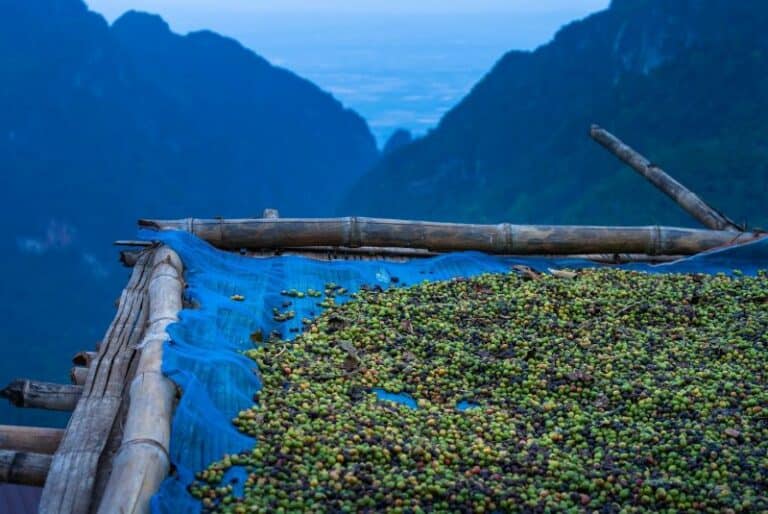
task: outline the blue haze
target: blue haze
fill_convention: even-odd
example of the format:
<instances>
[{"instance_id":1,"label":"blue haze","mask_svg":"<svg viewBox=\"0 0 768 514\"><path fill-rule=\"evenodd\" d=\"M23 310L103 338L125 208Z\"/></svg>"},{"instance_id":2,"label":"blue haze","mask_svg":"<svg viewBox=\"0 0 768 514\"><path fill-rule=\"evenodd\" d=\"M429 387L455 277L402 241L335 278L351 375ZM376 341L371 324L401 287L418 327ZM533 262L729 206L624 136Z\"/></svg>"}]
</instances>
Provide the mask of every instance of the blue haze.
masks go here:
<instances>
[{"instance_id":1,"label":"blue haze","mask_svg":"<svg viewBox=\"0 0 768 514\"><path fill-rule=\"evenodd\" d=\"M234 38L275 64L282 66L314 82L366 118L381 147L395 129L406 128L419 136L438 124L441 116L465 96L502 55L511 49L532 49L548 41L562 25L607 6L608 0L582 0L575 2L541 2L539 7L530 2L513 2L504 10L501 2L485 2L473 7L469 2L449 2L447 9L407 8L397 2L386 12L365 12L363 8L340 10L339 5L308 12L299 8L302 2L292 2L297 10L275 12L267 8L247 10L230 1L224 9L203 8L198 1L164 1L146 7L162 15L176 32L184 32L206 28ZM91 0L88 4L111 20L118 16L130 5L143 9L140 1Z\"/></svg>"}]
</instances>

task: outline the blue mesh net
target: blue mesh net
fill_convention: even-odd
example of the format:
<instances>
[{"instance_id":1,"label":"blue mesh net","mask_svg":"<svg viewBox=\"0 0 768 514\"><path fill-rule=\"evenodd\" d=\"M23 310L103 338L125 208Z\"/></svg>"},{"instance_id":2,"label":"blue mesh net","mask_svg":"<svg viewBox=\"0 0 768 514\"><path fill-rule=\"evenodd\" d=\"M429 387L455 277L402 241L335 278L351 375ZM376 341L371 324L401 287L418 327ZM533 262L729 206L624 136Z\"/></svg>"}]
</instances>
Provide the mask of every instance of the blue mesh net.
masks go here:
<instances>
[{"instance_id":1,"label":"blue mesh net","mask_svg":"<svg viewBox=\"0 0 768 514\"><path fill-rule=\"evenodd\" d=\"M280 294L284 290L322 290L330 281L354 292L363 286L400 287L430 281L473 276L490 272L506 272L517 263L537 269L595 267L594 263L582 260L538 258L524 259L465 252L401 262L348 260L323 261L293 256L254 258L217 250L187 232L142 232L145 239L160 240L174 249L184 261L187 298L194 307L182 311L179 322L169 328L171 340L165 345L163 371L180 386L183 393L172 423L171 455L174 471L151 501L152 513L165 514L200 512L200 503L189 495L186 488L194 480L194 473L223 457L252 448L255 441L236 430L230 421L238 412L253 405L253 395L262 387L252 361L241 353L253 346L250 335L259 330L265 335L277 330L283 339L292 339L302 328L302 318L314 318L322 311L314 297L291 298L295 318L284 322L275 322L272 309L289 299ZM713 251L673 263L661 265L631 264L624 268L655 273L698 272L731 274L737 269L749 276L768 266L768 239L737 247ZM245 469L233 468L224 479L233 481L236 493L246 476ZM347 295L337 297L337 304L350 299Z\"/></svg>"}]
</instances>

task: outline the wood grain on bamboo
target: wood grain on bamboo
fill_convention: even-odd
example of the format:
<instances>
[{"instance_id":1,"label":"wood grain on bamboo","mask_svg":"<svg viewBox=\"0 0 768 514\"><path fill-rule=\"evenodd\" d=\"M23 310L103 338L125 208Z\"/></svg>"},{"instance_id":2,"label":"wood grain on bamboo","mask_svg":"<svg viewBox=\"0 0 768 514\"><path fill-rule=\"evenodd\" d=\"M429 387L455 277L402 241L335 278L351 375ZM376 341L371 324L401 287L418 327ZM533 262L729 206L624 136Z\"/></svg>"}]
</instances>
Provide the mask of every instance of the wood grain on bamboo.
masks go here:
<instances>
[{"instance_id":1,"label":"wood grain on bamboo","mask_svg":"<svg viewBox=\"0 0 768 514\"><path fill-rule=\"evenodd\" d=\"M175 385L161 372L163 347L168 338L166 327L178 319L178 313L182 307L182 264L177 254L167 247L160 247L155 254L152 275L149 286L149 325L140 346L140 358L136 375L130 386L130 403L121 445L113 462L113 468L97 513L110 514L118 512L125 514L149 513L149 501L167 474L170 466L169 452L171 420L176 390Z\"/></svg>"}]
</instances>

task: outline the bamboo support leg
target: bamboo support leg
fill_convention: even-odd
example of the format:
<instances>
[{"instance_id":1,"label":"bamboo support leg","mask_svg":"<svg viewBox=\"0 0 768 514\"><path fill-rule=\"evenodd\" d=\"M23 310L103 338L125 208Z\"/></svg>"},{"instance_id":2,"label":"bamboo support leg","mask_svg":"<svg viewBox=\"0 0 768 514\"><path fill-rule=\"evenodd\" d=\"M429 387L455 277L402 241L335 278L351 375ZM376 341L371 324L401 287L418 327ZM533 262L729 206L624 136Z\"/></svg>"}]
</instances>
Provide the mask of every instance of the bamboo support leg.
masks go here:
<instances>
[{"instance_id":1,"label":"bamboo support leg","mask_svg":"<svg viewBox=\"0 0 768 514\"><path fill-rule=\"evenodd\" d=\"M705 226L714 230L720 230L743 231L740 227L718 211L704 202L700 197L678 182L659 167L653 164L649 160L627 145L614 135L597 125L593 125L589 133L593 139L671 198L683 209Z\"/></svg>"},{"instance_id":2,"label":"bamboo support leg","mask_svg":"<svg viewBox=\"0 0 768 514\"><path fill-rule=\"evenodd\" d=\"M44 484L51 465L52 457L48 455L12 451L8 450L0 450L0 482L24 485L37 486L41 486Z\"/></svg>"},{"instance_id":3,"label":"bamboo support leg","mask_svg":"<svg viewBox=\"0 0 768 514\"><path fill-rule=\"evenodd\" d=\"M32 427L4 425L0 425L0 449L7 450L12 450L18 452L29 452L53 455L59 446L65 430L60 429Z\"/></svg>"},{"instance_id":4,"label":"bamboo support leg","mask_svg":"<svg viewBox=\"0 0 768 514\"><path fill-rule=\"evenodd\" d=\"M34 408L62 411L73 411L83 390L82 386L50 383L20 379L13 382L0 391L0 397L7 398L15 407Z\"/></svg>"}]
</instances>

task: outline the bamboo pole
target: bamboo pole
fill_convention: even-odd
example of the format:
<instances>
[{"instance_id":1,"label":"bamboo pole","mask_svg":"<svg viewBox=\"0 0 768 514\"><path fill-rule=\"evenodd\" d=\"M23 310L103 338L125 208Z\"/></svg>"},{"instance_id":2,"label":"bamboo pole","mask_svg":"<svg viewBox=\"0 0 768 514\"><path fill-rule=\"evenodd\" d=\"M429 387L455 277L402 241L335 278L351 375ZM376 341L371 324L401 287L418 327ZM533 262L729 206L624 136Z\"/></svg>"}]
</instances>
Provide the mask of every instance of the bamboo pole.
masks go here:
<instances>
[{"instance_id":1,"label":"bamboo pole","mask_svg":"<svg viewBox=\"0 0 768 514\"><path fill-rule=\"evenodd\" d=\"M89 514L94 514L102 500L107 483L112 473L115 456L122 442L123 433L123 429L127 415L129 401L126 394L124 400L121 404L116 417L116 421L111 430L103 453L98 465L94 482L94 487ZM138 365L138 352L136 352L135 357L131 363L127 379L128 384L135 376Z\"/></svg>"},{"instance_id":2,"label":"bamboo pole","mask_svg":"<svg viewBox=\"0 0 768 514\"><path fill-rule=\"evenodd\" d=\"M123 246L140 247L145 248L150 247L154 245L151 241L131 240L117 240L113 242L113 246Z\"/></svg>"},{"instance_id":3,"label":"bamboo pole","mask_svg":"<svg viewBox=\"0 0 768 514\"><path fill-rule=\"evenodd\" d=\"M331 246L357 248L362 246L420 248L438 252L472 250L495 254L528 255L609 254L619 253L657 255L692 255L712 248L754 240L759 234L658 226L638 227L573 226L542 225L538 226L504 224L494 225L460 224L349 217L330 219L233 219L140 220L140 225L158 230L186 230L218 247L230 249L253 248L285 248L311 246Z\"/></svg>"},{"instance_id":4,"label":"bamboo pole","mask_svg":"<svg viewBox=\"0 0 768 514\"><path fill-rule=\"evenodd\" d=\"M99 348L98 357L92 364L81 396L71 416L63 439L51 462L50 469L41 497L39 510L40 514L86 514L92 510L92 502L99 468L109 461L110 455L105 453L108 441L115 428L121 426L122 420L117 417L125 399L126 384L130 379L136 352L135 348L142 338L147 319L147 288L151 271L150 266L152 253L151 249L143 255L133 270L130 280L122 293L117 312Z\"/></svg>"},{"instance_id":5,"label":"bamboo pole","mask_svg":"<svg viewBox=\"0 0 768 514\"><path fill-rule=\"evenodd\" d=\"M125 514L149 513L149 501L167 475L170 465L169 453L171 419L177 387L161 372L163 347L168 338L166 330L168 325L178 320L178 313L182 307L182 262L170 248L162 247L156 253L149 288L149 326L140 346L141 354L136 375L130 387L130 403L121 445L113 462L113 469L97 512L101 514L111 514L117 512Z\"/></svg>"},{"instance_id":6,"label":"bamboo pole","mask_svg":"<svg viewBox=\"0 0 768 514\"><path fill-rule=\"evenodd\" d=\"M239 254L254 258L268 258L280 256L298 256L325 262L342 260L347 261L364 261L407 262L413 258L421 258L437 256L442 254L420 249L402 248L364 247L354 248L323 246L313 246L309 247L295 247L283 249L265 249L241 250Z\"/></svg>"},{"instance_id":7,"label":"bamboo pole","mask_svg":"<svg viewBox=\"0 0 768 514\"><path fill-rule=\"evenodd\" d=\"M65 431L61 429L21 426L0 425L0 449L7 450L12 450L18 452L28 452L52 455L57 449Z\"/></svg>"},{"instance_id":8,"label":"bamboo pole","mask_svg":"<svg viewBox=\"0 0 768 514\"><path fill-rule=\"evenodd\" d=\"M644 254L587 254L579 255L568 255L567 258L587 260L604 264L608 264L643 263L665 263L677 261L687 256L682 255L662 255L652 256Z\"/></svg>"},{"instance_id":9,"label":"bamboo pole","mask_svg":"<svg viewBox=\"0 0 768 514\"><path fill-rule=\"evenodd\" d=\"M24 379L17 379L0 391L0 396L9 400L15 407L34 408L62 411L73 411L82 392L82 386L59 384L35 381Z\"/></svg>"},{"instance_id":10,"label":"bamboo pole","mask_svg":"<svg viewBox=\"0 0 768 514\"><path fill-rule=\"evenodd\" d=\"M33 453L17 452L9 450L0 450L0 483L7 483L34 486L40 487L45 483L47 475L51 466L52 458L50 455L46 455Z\"/></svg>"},{"instance_id":11,"label":"bamboo pole","mask_svg":"<svg viewBox=\"0 0 768 514\"><path fill-rule=\"evenodd\" d=\"M704 202L700 197L678 182L664 171L609 132L597 125L592 125L590 132L591 137L597 142L671 198L683 209L705 226L713 230L743 231L743 229L718 211Z\"/></svg>"},{"instance_id":12,"label":"bamboo pole","mask_svg":"<svg viewBox=\"0 0 768 514\"><path fill-rule=\"evenodd\" d=\"M401 257L427 257L440 255L439 253L417 248L378 247L371 246L355 248L324 246L312 246L310 247L291 247L289 251L319 253L361 255L373 256L386 255Z\"/></svg>"},{"instance_id":13,"label":"bamboo pole","mask_svg":"<svg viewBox=\"0 0 768 514\"><path fill-rule=\"evenodd\" d=\"M76 385L83 386L87 380L88 372L88 368L80 366L75 366L71 368L70 375L71 382Z\"/></svg>"}]
</instances>

